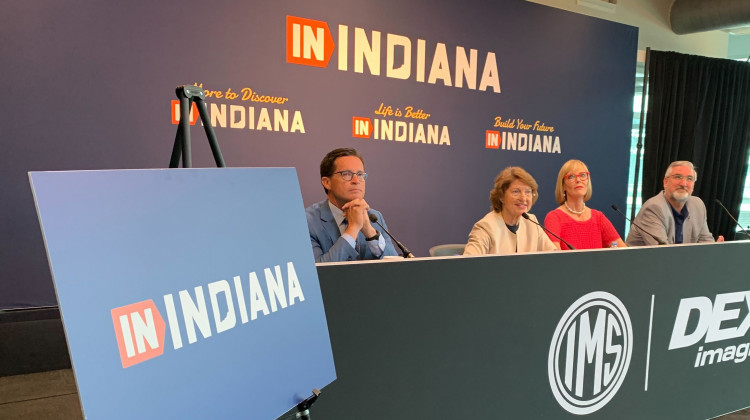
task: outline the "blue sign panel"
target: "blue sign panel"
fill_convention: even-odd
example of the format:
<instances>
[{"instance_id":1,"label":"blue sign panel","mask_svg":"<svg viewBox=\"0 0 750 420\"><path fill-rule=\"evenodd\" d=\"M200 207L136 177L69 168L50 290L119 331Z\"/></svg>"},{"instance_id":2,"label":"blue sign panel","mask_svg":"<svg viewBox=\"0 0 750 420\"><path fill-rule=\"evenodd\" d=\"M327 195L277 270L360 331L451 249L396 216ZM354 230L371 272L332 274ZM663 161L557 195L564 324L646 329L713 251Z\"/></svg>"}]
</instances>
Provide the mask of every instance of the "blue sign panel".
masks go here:
<instances>
[{"instance_id":1,"label":"blue sign panel","mask_svg":"<svg viewBox=\"0 0 750 420\"><path fill-rule=\"evenodd\" d=\"M292 168L199 169L33 172L30 176L83 407L87 418L275 418L336 378L318 279L310 246L296 171Z\"/></svg>"}]
</instances>

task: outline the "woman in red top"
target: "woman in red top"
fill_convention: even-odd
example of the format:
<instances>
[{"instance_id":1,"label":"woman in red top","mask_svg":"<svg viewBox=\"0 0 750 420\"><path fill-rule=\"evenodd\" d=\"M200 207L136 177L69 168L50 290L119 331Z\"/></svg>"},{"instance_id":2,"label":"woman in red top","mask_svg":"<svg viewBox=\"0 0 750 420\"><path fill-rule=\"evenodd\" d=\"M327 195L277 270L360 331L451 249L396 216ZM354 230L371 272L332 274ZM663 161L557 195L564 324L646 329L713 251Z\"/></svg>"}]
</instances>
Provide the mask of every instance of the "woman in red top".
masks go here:
<instances>
[{"instance_id":1,"label":"woman in red top","mask_svg":"<svg viewBox=\"0 0 750 420\"><path fill-rule=\"evenodd\" d=\"M556 200L561 206L548 213L545 219L545 227L565 240L577 249L607 248L616 246L625 247L626 245L610 222L602 212L587 207L585 202L591 198L592 188L589 170L581 160L568 160L559 171L555 192ZM550 235L549 236L553 243L560 249L565 250L569 249L566 245Z\"/></svg>"}]
</instances>

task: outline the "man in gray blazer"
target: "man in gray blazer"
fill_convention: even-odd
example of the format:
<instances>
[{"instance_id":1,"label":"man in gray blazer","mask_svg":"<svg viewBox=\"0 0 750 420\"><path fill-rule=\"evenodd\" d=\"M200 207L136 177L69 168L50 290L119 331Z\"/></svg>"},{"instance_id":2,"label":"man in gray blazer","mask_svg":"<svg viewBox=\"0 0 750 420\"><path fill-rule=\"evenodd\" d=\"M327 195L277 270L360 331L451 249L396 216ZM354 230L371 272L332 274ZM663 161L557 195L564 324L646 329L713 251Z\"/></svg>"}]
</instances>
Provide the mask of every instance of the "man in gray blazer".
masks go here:
<instances>
[{"instance_id":1,"label":"man in gray blazer","mask_svg":"<svg viewBox=\"0 0 750 420\"><path fill-rule=\"evenodd\" d=\"M341 148L331 151L322 160L320 166L321 182L328 198L307 208L306 213L311 242L316 262L346 261L374 259L397 255L394 246L378 226L370 223L369 214L374 214L381 225L388 229L382 216L378 211L371 209L365 199L365 181L368 175L364 171L363 157L354 149Z\"/></svg>"},{"instance_id":2,"label":"man in gray blazer","mask_svg":"<svg viewBox=\"0 0 750 420\"><path fill-rule=\"evenodd\" d=\"M707 226L706 211L705 205L701 199L691 195L697 178L697 174L692 163L688 161L677 161L670 164L666 171L663 182L664 190L644 203L641 208L632 225L626 240L628 246L709 242L714 242L713 237ZM723 237L719 235L718 242L724 241Z\"/></svg>"}]
</instances>

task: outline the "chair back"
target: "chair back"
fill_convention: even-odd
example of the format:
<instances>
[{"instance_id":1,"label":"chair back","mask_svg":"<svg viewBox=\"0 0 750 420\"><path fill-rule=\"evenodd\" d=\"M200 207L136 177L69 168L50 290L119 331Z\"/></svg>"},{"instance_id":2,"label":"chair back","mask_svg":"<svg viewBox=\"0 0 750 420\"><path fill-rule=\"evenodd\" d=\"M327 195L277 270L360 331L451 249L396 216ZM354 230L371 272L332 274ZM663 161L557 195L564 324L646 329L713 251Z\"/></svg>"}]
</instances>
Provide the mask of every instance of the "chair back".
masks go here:
<instances>
[{"instance_id":1,"label":"chair back","mask_svg":"<svg viewBox=\"0 0 750 420\"><path fill-rule=\"evenodd\" d=\"M430 248L429 253L431 257L440 256L449 256L462 255L465 248L465 244L444 244L440 245L437 245Z\"/></svg>"}]
</instances>

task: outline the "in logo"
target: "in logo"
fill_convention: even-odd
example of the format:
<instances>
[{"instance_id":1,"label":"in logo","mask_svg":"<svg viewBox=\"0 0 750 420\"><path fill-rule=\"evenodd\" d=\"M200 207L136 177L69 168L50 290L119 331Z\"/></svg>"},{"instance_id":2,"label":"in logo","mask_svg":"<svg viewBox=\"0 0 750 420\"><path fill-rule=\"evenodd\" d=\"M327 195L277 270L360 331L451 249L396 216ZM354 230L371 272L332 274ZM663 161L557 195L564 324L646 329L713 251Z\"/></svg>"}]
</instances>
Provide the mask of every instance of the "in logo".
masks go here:
<instances>
[{"instance_id":1,"label":"in logo","mask_svg":"<svg viewBox=\"0 0 750 420\"><path fill-rule=\"evenodd\" d=\"M171 110L172 124L175 125L179 124L180 120L180 100L171 100ZM199 114L197 106L193 101L190 111L189 115L190 119L190 125L195 125L197 121Z\"/></svg>"},{"instance_id":2,"label":"in logo","mask_svg":"<svg viewBox=\"0 0 750 420\"><path fill-rule=\"evenodd\" d=\"M486 139L485 147L487 148L498 149L500 145L501 137L499 131L486 130Z\"/></svg>"},{"instance_id":3,"label":"in logo","mask_svg":"<svg viewBox=\"0 0 750 420\"><path fill-rule=\"evenodd\" d=\"M624 381L632 355L632 343L633 337L631 320L625 307L617 297L606 292L599 291L588 294L580 298L569 307L556 327L549 351L548 364L548 373L551 389L557 401L565 410L577 415L590 414L600 409L610 401Z\"/></svg>"},{"instance_id":4,"label":"in logo","mask_svg":"<svg viewBox=\"0 0 750 420\"><path fill-rule=\"evenodd\" d=\"M369 118L357 117L353 117L353 137L360 138L369 138L372 132L373 126Z\"/></svg>"},{"instance_id":5,"label":"in logo","mask_svg":"<svg viewBox=\"0 0 750 420\"><path fill-rule=\"evenodd\" d=\"M165 333L165 322L151 299L144 301L112 309L111 313L123 369L149 359L162 355L164 350L163 346Z\"/></svg>"},{"instance_id":6,"label":"in logo","mask_svg":"<svg viewBox=\"0 0 750 420\"><path fill-rule=\"evenodd\" d=\"M286 53L287 62L297 64L319 67L327 67L331 56L335 47L333 39L327 23L326 22L302 18L293 16L287 16L286 23L287 40Z\"/></svg>"}]
</instances>

